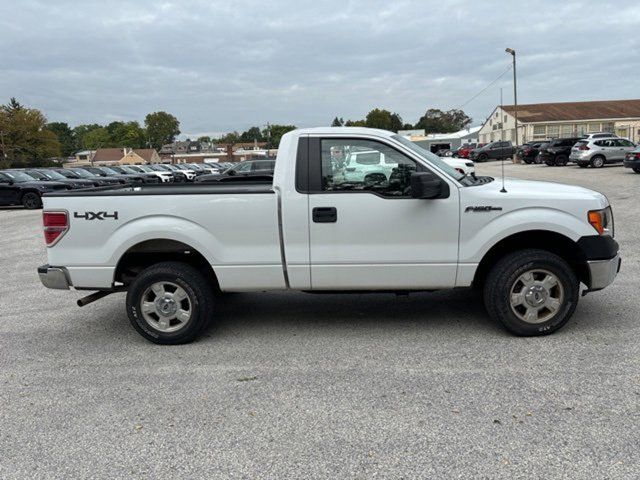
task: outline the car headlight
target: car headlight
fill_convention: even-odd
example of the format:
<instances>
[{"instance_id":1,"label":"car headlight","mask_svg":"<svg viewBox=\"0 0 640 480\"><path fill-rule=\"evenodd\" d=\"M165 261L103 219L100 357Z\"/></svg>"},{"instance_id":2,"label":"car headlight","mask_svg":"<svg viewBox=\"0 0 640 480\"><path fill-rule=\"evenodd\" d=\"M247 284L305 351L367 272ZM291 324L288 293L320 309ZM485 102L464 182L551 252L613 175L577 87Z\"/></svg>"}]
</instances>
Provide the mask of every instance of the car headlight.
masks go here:
<instances>
[{"instance_id":1,"label":"car headlight","mask_svg":"<svg viewBox=\"0 0 640 480\"><path fill-rule=\"evenodd\" d=\"M606 235L614 237L614 221L611 207L609 206L604 209L598 210L593 210L588 212L588 221L600 235Z\"/></svg>"}]
</instances>

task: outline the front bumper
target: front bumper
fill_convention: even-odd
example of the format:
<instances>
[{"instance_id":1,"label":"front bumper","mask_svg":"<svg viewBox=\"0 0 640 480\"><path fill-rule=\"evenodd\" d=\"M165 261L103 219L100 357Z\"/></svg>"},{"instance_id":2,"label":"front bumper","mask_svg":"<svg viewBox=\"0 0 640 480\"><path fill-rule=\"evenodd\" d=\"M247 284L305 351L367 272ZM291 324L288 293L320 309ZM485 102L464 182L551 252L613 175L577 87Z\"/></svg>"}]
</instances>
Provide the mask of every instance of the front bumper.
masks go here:
<instances>
[{"instance_id":1,"label":"front bumper","mask_svg":"<svg viewBox=\"0 0 640 480\"><path fill-rule=\"evenodd\" d=\"M590 260L587 262L590 274L590 282L589 291L601 290L612 283L620 270L621 264L621 258L619 254L616 254L613 258L605 260Z\"/></svg>"},{"instance_id":2,"label":"front bumper","mask_svg":"<svg viewBox=\"0 0 640 480\"><path fill-rule=\"evenodd\" d=\"M42 266L38 267L38 274L41 282L46 288L69 290L71 285L71 284L67 270L63 267L52 267L47 264Z\"/></svg>"}]
</instances>

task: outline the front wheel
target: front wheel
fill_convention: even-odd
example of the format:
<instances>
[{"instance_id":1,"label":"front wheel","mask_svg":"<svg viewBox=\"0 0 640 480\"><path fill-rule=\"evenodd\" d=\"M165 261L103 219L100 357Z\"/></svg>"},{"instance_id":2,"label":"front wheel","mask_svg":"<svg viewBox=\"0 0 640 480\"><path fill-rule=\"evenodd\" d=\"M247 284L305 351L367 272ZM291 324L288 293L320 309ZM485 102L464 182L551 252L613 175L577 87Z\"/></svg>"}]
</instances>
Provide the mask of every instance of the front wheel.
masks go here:
<instances>
[{"instance_id":1,"label":"front wheel","mask_svg":"<svg viewBox=\"0 0 640 480\"><path fill-rule=\"evenodd\" d=\"M592 157L591 163L592 167L597 168L601 168L604 166L605 162L605 158L599 155Z\"/></svg>"},{"instance_id":2,"label":"front wheel","mask_svg":"<svg viewBox=\"0 0 640 480\"><path fill-rule=\"evenodd\" d=\"M213 291L211 282L207 280L203 274L190 265L182 262L163 262L151 266L142 271L129 286L126 301L127 312L132 325L143 337L152 342L160 344L178 344L187 343L194 340L208 323L213 309Z\"/></svg>"},{"instance_id":3,"label":"front wheel","mask_svg":"<svg viewBox=\"0 0 640 480\"><path fill-rule=\"evenodd\" d=\"M567 323L576 308L579 295L579 282L571 267L560 257L547 251L535 249L527 249L508 254L496 263L489 273L484 288L484 300L488 313L503 324L505 328L514 334L524 336L546 335L555 332Z\"/></svg>"},{"instance_id":4,"label":"front wheel","mask_svg":"<svg viewBox=\"0 0 640 480\"><path fill-rule=\"evenodd\" d=\"M42 207L42 202L40 197L37 193L33 192L26 192L22 198L22 202L23 206L27 209L37 209Z\"/></svg>"}]
</instances>

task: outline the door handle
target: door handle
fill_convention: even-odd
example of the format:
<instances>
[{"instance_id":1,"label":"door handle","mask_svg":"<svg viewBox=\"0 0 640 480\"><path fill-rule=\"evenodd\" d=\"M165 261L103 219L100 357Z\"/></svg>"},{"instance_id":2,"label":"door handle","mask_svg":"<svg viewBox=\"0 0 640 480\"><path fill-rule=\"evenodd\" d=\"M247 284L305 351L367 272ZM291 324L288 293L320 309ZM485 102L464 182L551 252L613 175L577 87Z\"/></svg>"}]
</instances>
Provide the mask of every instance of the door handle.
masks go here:
<instances>
[{"instance_id":1,"label":"door handle","mask_svg":"<svg viewBox=\"0 0 640 480\"><path fill-rule=\"evenodd\" d=\"M313 222L318 223L333 223L337 222L337 209L334 207L314 207L312 211L312 216Z\"/></svg>"}]
</instances>

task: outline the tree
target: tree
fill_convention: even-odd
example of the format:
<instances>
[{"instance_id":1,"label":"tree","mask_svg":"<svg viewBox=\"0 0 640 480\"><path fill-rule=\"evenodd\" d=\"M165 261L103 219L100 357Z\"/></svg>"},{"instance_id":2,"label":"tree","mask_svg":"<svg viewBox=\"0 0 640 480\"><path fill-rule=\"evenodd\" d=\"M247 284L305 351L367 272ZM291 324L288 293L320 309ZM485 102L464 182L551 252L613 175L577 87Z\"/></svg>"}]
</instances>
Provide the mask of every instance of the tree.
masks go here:
<instances>
[{"instance_id":1,"label":"tree","mask_svg":"<svg viewBox=\"0 0 640 480\"><path fill-rule=\"evenodd\" d=\"M390 111L376 108L368 113L365 120L365 126L371 128L377 128L396 132L402 128L402 120L398 113L390 113Z\"/></svg>"},{"instance_id":2,"label":"tree","mask_svg":"<svg viewBox=\"0 0 640 480\"><path fill-rule=\"evenodd\" d=\"M221 137L217 142L223 144L228 145L233 145L239 142L240 140L240 134L236 131L227 134Z\"/></svg>"},{"instance_id":3,"label":"tree","mask_svg":"<svg viewBox=\"0 0 640 480\"><path fill-rule=\"evenodd\" d=\"M278 148L281 139L284 134L297 128L296 126L292 125L279 125L270 125L263 131L263 135L267 141L267 148Z\"/></svg>"},{"instance_id":4,"label":"tree","mask_svg":"<svg viewBox=\"0 0 640 480\"><path fill-rule=\"evenodd\" d=\"M92 150L111 146L111 137L106 127L101 127L90 131L84 136L83 141L86 148Z\"/></svg>"},{"instance_id":5,"label":"tree","mask_svg":"<svg viewBox=\"0 0 640 480\"><path fill-rule=\"evenodd\" d=\"M110 146L117 147L144 148L146 143L146 133L136 120L129 122L113 122L106 127L110 135Z\"/></svg>"},{"instance_id":6,"label":"tree","mask_svg":"<svg viewBox=\"0 0 640 480\"><path fill-rule=\"evenodd\" d=\"M81 124L73 128L73 134L75 146L74 151L85 150L87 147L85 143L85 136L91 131L97 129L102 128L102 126L97 124Z\"/></svg>"},{"instance_id":7,"label":"tree","mask_svg":"<svg viewBox=\"0 0 640 480\"><path fill-rule=\"evenodd\" d=\"M364 120L358 120L354 121L350 120L347 120L344 125L348 127L365 127L366 125L366 121Z\"/></svg>"},{"instance_id":8,"label":"tree","mask_svg":"<svg viewBox=\"0 0 640 480\"><path fill-rule=\"evenodd\" d=\"M331 125L333 127L340 127L344 125L344 121L343 118L340 118L336 116L333 121Z\"/></svg>"},{"instance_id":9,"label":"tree","mask_svg":"<svg viewBox=\"0 0 640 480\"><path fill-rule=\"evenodd\" d=\"M180 124L176 117L164 111L157 112L151 113L145 117L145 124L147 136L150 143L153 148L160 149L164 143L165 144L173 142L176 136L180 134L179 124Z\"/></svg>"},{"instance_id":10,"label":"tree","mask_svg":"<svg viewBox=\"0 0 640 480\"><path fill-rule=\"evenodd\" d=\"M75 138L72 130L67 123L61 122L52 122L45 125L46 129L54 133L61 146L61 155L66 158L72 155L76 150Z\"/></svg>"},{"instance_id":11,"label":"tree","mask_svg":"<svg viewBox=\"0 0 640 480\"><path fill-rule=\"evenodd\" d=\"M244 132L240 136L240 140L243 142L251 142L255 141L262 142L264 139L261 131L259 127L255 126L250 128Z\"/></svg>"},{"instance_id":12,"label":"tree","mask_svg":"<svg viewBox=\"0 0 640 480\"><path fill-rule=\"evenodd\" d=\"M61 146L55 134L46 128L46 118L39 110L24 107L13 97L9 103L0 107L0 162L4 166L37 166L49 164L48 159L60 155Z\"/></svg>"},{"instance_id":13,"label":"tree","mask_svg":"<svg viewBox=\"0 0 640 480\"><path fill-rule=\"evenodd\" d=\"M439 109L428 109L415 126L415 128L425 129L425 133L449 133L461 130L468 126L471 122L471 118L466 115L462 110L454 109L444 112Z\"/></svg>"},{"instance_id":14,"label":"tree","mask_svg":"<svg viewBox=\"0 0 640 480\"><path fill-rule=\"evenodd\" d=\"M202 143L211 143L211 139L210 136L199 136L197 140Z\"/></svg>"}]
</instances>

